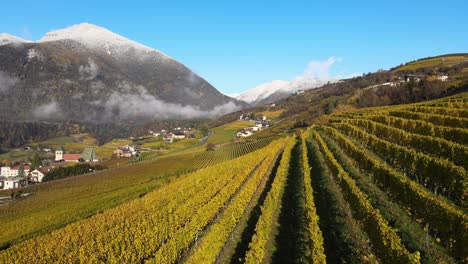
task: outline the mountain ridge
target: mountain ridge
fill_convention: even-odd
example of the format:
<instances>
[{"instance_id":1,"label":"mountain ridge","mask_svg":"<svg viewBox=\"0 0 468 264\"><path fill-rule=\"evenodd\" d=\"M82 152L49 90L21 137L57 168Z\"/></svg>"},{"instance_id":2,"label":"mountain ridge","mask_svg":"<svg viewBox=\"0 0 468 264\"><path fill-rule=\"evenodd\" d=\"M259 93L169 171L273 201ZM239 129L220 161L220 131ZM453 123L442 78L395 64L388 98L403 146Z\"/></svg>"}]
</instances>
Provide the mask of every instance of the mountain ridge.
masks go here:
<instances>
[{"instance_id":1,"label":"mountain ridge","mask_svg":"<svg viewBox=\"0 0 468 264\"><path fill-rule=\"evenodd\" d=\"M256 105L272 103L278 100L284 99L293 94L303 91L320 87L327 83L331 83L335 82L339 80L338 78L325 78L305 77L301 77L291 81L279 80L273 80L273 81L261 84L238 95L235 98L239 100L244 101L252 105Z\"/></svg>"},{"instance_id":2,"label":"mountain ridge","mask_svg":"<svg viewBox=\"0 0 468 264\"><path fill-rule=\"evenodd\" d=\"M23 42L12 36L8 38L9 42L0 46L0 111L0 118L7 119L67 121L66 120L84 120L90 122L112 122L120 120L129 120L146 121L157 119L214 117L241 108L244 104L221 93L204 79L194 73L183 64L157 50L127 39L104 28L87 23L82 23L68 28L49 32L37 42ZM21 103L20 96L29 103L24 109L14 107L13 103Z\"/></svg>"}]
</instances>

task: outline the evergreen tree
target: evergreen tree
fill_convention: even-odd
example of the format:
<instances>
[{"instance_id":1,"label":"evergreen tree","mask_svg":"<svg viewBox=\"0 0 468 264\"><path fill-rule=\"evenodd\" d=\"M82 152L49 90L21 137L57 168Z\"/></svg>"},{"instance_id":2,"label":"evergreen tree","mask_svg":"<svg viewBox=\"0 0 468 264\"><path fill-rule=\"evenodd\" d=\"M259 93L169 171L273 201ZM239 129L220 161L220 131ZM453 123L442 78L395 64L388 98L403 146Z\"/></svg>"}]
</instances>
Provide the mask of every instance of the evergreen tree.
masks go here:
<instances>
[{"instance_id":1,"label":"evergreen tree","mask_svg":"<svg viewBox=\"0 0 468 264\"><path fill-rule=\"evenodd\" d=\"M20 164L18 172L18 176L25 180L25 186L29 185L28 184L28 179L24 169L24 164Z\"/></svg>"},{"instance_id":2,"label":"evergreen tree","mask_svg":"<svg viewBox=\"0 0 468 264\"><path fill-rule=\"evenodd\" d=\"M42 164L39 156L38 153L34 153L31 163L31 169L34 169L39 167L43 165Z\"/></svg>"},{"instance_id":3,"label":"evergreen tree","mask_svg":"<svg viewBox=\"0 0 468 264\"><path fill-rule=\"evenodd\" d=\"M20 164L18 172L18 176L22 178L23 178L27 175L26 174L24 170L24 164Z\"/></svg>"}]
</instances>

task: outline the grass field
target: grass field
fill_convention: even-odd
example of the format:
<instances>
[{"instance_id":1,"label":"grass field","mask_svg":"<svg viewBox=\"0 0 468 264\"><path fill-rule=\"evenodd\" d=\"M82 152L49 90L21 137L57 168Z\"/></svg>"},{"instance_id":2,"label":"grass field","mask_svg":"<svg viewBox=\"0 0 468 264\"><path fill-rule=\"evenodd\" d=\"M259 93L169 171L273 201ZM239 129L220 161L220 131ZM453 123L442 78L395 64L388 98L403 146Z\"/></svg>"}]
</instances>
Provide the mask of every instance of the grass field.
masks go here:
<instances>
[{"instance_id":1,"label":"grass field","mask_svg":"<svg viewBox=\"0 0 468 264\"><path fill-rule=\"evenodd\" d=\"M26 161L31 160L34 154L38 153L40 157L45 158L50 158L54 155L51 153L49 153L41 151L17 151L13 150L6 153L0 154L0 161L6 161L14 163L17 162L22 161Z\"/></svg>"},{"instance_id":2,"label":"grass field","mask_svg":"<svg viewBox=\"0 0 468 264\"><path fill-rule=\"evenodd\" d=\"M56 138L52 138L47 140L46 142L49 143L56 143L63 144L72 143L74 142L74 138L72 137L58 137Z\"/></svg>"},{"instance_id":3,"label":"grass field","mask_svg":"<svg viewBox=\"0 0 468 264\"><path fill-rule=\"evenodd\" d=\"M80 134L75 134L68 137L61 137L49 139L41 142L36 142L31 144L31 146L38 146L47 147L55 150L60 148L64 147L67 152L79 152L83 151L87 147L97 147L96 139L90 135L85 133Z\"/></svg>"},{"instance_id":4,"label":"grass field","mask_svg":"<svg viewBox=\"0 0 468 264\"><path fill-rule=\"evenodd\" d=\"M455 55L453 56L444 56L426 59L423 59L416 61L408 63L407 64L397 68L394 71L396 72L406 70L415 70L424 68L428 68L443 67L451 66L464 62L468 61L468 55Z\"/></svg>"},{"instance_id":5,"label":"grass field","mask_svg":"<svg viewBox=\"0 0 468 264\"><path fill-rule=\"evenodd\" d=\"M112 155L114 150L115 150L119 147L125 146L132 143L132 141L131 140L123 139L113 139L113 140L101 146L96 147L96 152L99 158L110 158Z\"/></svg>"},{"instance_id":6,"label":"grass field","mask_svg":"<svg viewBox=\"0 0 468 264\"><path fill-rule=\"evenodd\" d=\"M254 125L253 124L253 122L240 120L239 120L229 123L223 125L212 129L213 134L210 137L207 142L207 143L211 143L218 144L225 142L229 142L233 141L238 131L243 128Z\"/></svg>"},{"instance_id":7,"label":"grass field","mask_svg":"<svg viewBox=\"0 0 468 264\"><path fill-rule=\"evenodd\" d=\"M266 111L258 113L259 114L263 115L269 118L275 119L279 117L284 111L284 109L278 109L280 110L272 111Z\"/></svg>"}]
</instances>

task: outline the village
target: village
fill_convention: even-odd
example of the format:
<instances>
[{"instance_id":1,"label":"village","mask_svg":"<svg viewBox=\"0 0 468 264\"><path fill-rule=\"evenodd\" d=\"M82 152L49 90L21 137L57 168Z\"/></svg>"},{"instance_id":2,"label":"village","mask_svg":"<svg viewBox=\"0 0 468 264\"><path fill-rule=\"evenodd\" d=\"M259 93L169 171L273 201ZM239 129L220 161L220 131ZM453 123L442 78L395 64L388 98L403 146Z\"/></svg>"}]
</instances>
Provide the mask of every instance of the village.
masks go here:
<instances>
[{"instance_id":1,"label":"village","mask_svg":"<svg viewBox=\"0 0 468 264\"><path fill-rule=\"evenodd\" d=\"M0 190L9 190L22 188L57 178L51 178L47 179L46 175L50 174L60 168L63 172L77 166L89 165L89 172L94 171L94 166L99 166L105 168L115 160L118 167L120 160L136 162L143 161L145 156L149 155L156 157L180 146L173 146L174 145L188 146L193 145L203 145L213 133L189 127L175 127L171 128L156 130L148 130L145 136L135 137L131 137L127 139L115 139L119 143L128 142L124 145L117 146L107 155L100 156L96 153L100 146L88 146L80 151L73 149L69 151L63 146L55 147L40 145L33 145L21 147L16 151L31 152L35 152L46 153L37 157L35 163L31 158L9 163L4 162L0 169ZM233 137L239 139L248 137L271 126L272 119L264 115L250 112L239 115L239 121L248 121L244 124L252 124L235 131ZM187 143L180 142L187 140ZM179 142L179 144L173 144Z\"/></svg>"},{"instance_id":2,"label":"village","mask_svg":"<svg viewBox=\"0 0 468 264\"><path fill-rule=\"evenodd\" d=\"M268 119L265 115L255 116L251 113L249 113L244 115L244 114L240 115L239 120L250 121L254 123L254 125L252 126L246 127L240 130L236 135L239 138L243 138L248 137L254 134L254 133L262 130L269 127L271 123L271 119Z\"/></svg>"},{"instance_id":3,"label":"village","mask_svg":"<svg viewBox=\"0 0 468 264\"><path fill-rule=\"evenodd\" d=\"M0 189L14 189L24 187L30 184L34 184L42 182L46 174L58 168L67 167L73 164L78 164L83 163L90 164L99 162L99 159L94 148L90 147L84 149L82 153L68 153L63 149L55 150L55 155L54 159L46 160L39 160L40 165L34 167L31 163L27 164L22 163L14 166L4 166L0 167ZM46 166L41 165L46 163Z\"/></svg>"},{"instance_id":4,"label":"village","mask_svg":"<svg viewBox=\"0 0 468 264\"><path fill-rule=\"evenodd\" d=\"M46 175L59 168L69 168L79 164L87 164L93 166L103 164L109 160L125 158L138 158L142 152L151 151L151 149L142 147L141 142L150 141L160 141L167 145L183 139L196 139L192 128L187 128L177 127L169 130L162 129L156 132L150 130L146 136L137 138L131 137L129 139L130 144L120 146L113 150L111 157L99 157L96 152L96 147L86 147L79 154L76 151L68 152L63 146L56 150L46 147L38 147L26 146L21 148L21 151L38 151L48 153L49 158L43 158L36 162L35 166L30 162L19 162L5 166L0 166L0 190L16 189L43 182ZM206 140L206 138L202 138L199 140Z\"/></svg>"}]
</instances>

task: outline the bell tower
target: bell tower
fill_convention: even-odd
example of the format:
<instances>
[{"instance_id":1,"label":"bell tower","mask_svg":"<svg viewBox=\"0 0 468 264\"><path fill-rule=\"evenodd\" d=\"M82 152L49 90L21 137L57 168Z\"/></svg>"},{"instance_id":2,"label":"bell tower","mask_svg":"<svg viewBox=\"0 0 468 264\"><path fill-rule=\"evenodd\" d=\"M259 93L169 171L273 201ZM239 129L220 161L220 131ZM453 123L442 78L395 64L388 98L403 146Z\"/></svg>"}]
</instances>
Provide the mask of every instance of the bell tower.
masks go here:
<instances>
[{"instance_id":1,"label":"bell tower","mask_svg":"<svg viewBox=\"0 0 468 264\"><path fill-rule=\"evenodd\" d=\"M56 150L55 153L55 161L59 161L63 160L63 150Z\"/></svg>"}]
</instances>

